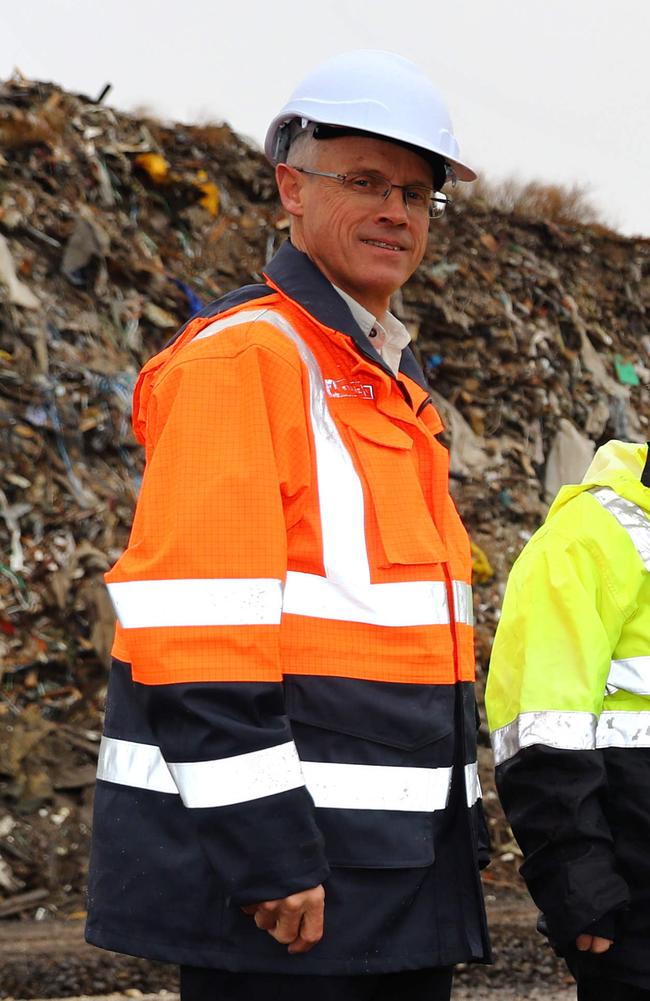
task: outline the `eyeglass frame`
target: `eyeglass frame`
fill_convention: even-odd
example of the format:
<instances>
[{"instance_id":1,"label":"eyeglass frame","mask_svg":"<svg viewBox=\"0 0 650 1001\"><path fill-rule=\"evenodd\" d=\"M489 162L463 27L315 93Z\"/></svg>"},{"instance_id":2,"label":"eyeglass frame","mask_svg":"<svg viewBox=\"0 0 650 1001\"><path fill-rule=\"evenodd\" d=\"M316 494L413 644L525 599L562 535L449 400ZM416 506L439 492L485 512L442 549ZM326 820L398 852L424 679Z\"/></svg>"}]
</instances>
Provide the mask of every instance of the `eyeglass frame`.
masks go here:
<instances>
[{"instance_id":1,"label":"eyeglass frame","mask_svg":"<svg viewBox=\"0 0 650 1001\"><path fill-rule=\"evenodd\" d=\"M323 177L335 180L344 185L348 178L355 177L362 177L368 175L376 177L386 182L386 190L382 197L382 202L387 201L394 188L401 189L403 201L408 212L411 208L406 197L406 191L410 188L428 189L427 185L415 183L403 185L397 184L382 175L372 171L360 171L356 173L351 172L346 174L319 171L309 168L300 167L291 165L298 172L309 175ZM430 220L441 218L445 213L447 205L451 203L450 197L445 193L431 188L432 193L429 199L428 216ZM443 209L438 215L434 214L433 203L445 205Z\"/></svg>"}]
</instances>

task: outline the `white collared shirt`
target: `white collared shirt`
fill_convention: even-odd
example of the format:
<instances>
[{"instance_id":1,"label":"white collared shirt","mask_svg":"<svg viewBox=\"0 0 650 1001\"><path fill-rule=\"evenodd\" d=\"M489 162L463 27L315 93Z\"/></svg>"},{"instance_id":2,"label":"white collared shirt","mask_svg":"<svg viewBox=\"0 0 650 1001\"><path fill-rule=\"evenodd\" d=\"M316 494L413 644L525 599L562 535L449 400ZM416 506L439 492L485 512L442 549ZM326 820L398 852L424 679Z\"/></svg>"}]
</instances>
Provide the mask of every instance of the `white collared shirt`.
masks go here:
<instances>
[{"instance_id":1,"label":"white collared shirt","mask_svg":"<svg viewBox=\"0 0 650 1001\"><path fill-rule=\"evenodd\" d=\"M358 325L371 344L397 376L402 350L410 343L411 337L403 323L388 311L384 315L381 322L369 311L344 291L333 284L333 287L346 303Z\"/></svg>"}]
</instances>

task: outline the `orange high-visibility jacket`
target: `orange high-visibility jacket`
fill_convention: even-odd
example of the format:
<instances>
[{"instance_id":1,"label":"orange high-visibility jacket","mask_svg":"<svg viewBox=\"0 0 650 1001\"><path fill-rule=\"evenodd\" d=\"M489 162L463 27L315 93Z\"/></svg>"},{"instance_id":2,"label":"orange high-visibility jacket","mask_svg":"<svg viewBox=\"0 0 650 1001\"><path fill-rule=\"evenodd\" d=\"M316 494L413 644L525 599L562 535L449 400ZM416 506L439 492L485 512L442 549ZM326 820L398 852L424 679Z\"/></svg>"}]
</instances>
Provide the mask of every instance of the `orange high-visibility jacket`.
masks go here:
<instances>
[{"instance_id":1,"label":"orange high-visibility jacket","mask_svg":"<svg viewBox=\"0 0 650 1001\"><path fill-rule=\"evenodd\" d=\"M167 961L239 969L329 973L377 972L485 958L487 947L477 871L480 794L476 767L471 565L468 539L448 492L448 453L435 437L442 427L411 353L406 351L397 379L357 328L346 304L308 259L287 243L268 268L267 285L241 290L187 325L173 343L144 367L135 394L134 427L146 450L146 468L128 549L106 577L118 618L105 728L99 762L88 928L90 942ZM326 880L326 935L318 947L298 962L242 914L239 905L283 896Z\"/></svg>"}]
</instances>

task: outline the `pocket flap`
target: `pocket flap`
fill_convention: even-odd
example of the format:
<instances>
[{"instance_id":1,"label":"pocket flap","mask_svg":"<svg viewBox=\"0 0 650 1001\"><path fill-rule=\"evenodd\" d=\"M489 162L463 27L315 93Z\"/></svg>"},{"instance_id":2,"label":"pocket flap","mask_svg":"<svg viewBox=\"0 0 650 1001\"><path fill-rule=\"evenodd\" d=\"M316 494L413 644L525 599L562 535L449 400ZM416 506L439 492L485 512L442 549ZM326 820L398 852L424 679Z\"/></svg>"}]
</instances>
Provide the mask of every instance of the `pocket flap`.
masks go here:
<instances>
[{"instance_id":1,"label":"pocket flap","mask_svg":"<svg viewBox=\"0 0 650 1001\"><path fill-rule=\"evenodd\" d=\"M413 438L397 426L386 421L368 421L361 426L356 424L353 429L354 433L363 439L389 448L411 450L413 446Z\"/></svg>"},{"instance_id":2,"label":"pocket flap","mask_svg":"<svg viewBox=\"0 0 650 1001\"><path fill-rule=\"evenodd\" d=\"M455 686L427 685L369 681L356 679L291 675L285 679L285 697L287 713L291 720L404 751L416 751L444 738L454 731ZM400 756L396 761L404 763Z\"/></svg>"},{"instance_id":3,"label":"pocket flap","mask_svg":"<svg viewBox=\"0 0 650 1001\"><path fill-rule=\"evenodd\" d=\"M355 399L342 399L336 401L335 412L338 419L356 435L368 441L391 448L411 450L413 446L413 440L410 435L375 408L369 406L367 402Z\"/></svg>"}]
</instances>

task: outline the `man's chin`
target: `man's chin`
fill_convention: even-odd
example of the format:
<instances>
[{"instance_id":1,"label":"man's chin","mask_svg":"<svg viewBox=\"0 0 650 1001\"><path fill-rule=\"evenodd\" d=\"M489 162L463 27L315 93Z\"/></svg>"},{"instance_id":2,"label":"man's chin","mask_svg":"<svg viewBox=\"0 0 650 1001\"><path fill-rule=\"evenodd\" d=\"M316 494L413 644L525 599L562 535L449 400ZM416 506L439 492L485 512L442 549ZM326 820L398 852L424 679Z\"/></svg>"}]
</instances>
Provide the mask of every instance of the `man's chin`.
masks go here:
<instances>
[{"instance_id":1,"label":"man's chin","mask_svg":"<svg viewBox=\"0 0 650 1001\"><path fill-rule=\"evenodd\" d=\"M364 287L377 299L388 302L393 295L401 288L408 278L408 275L404 275L401 269L399 274L392 273L377 275L374 281L366 281Z\"/></svg>"}]
</instances>

